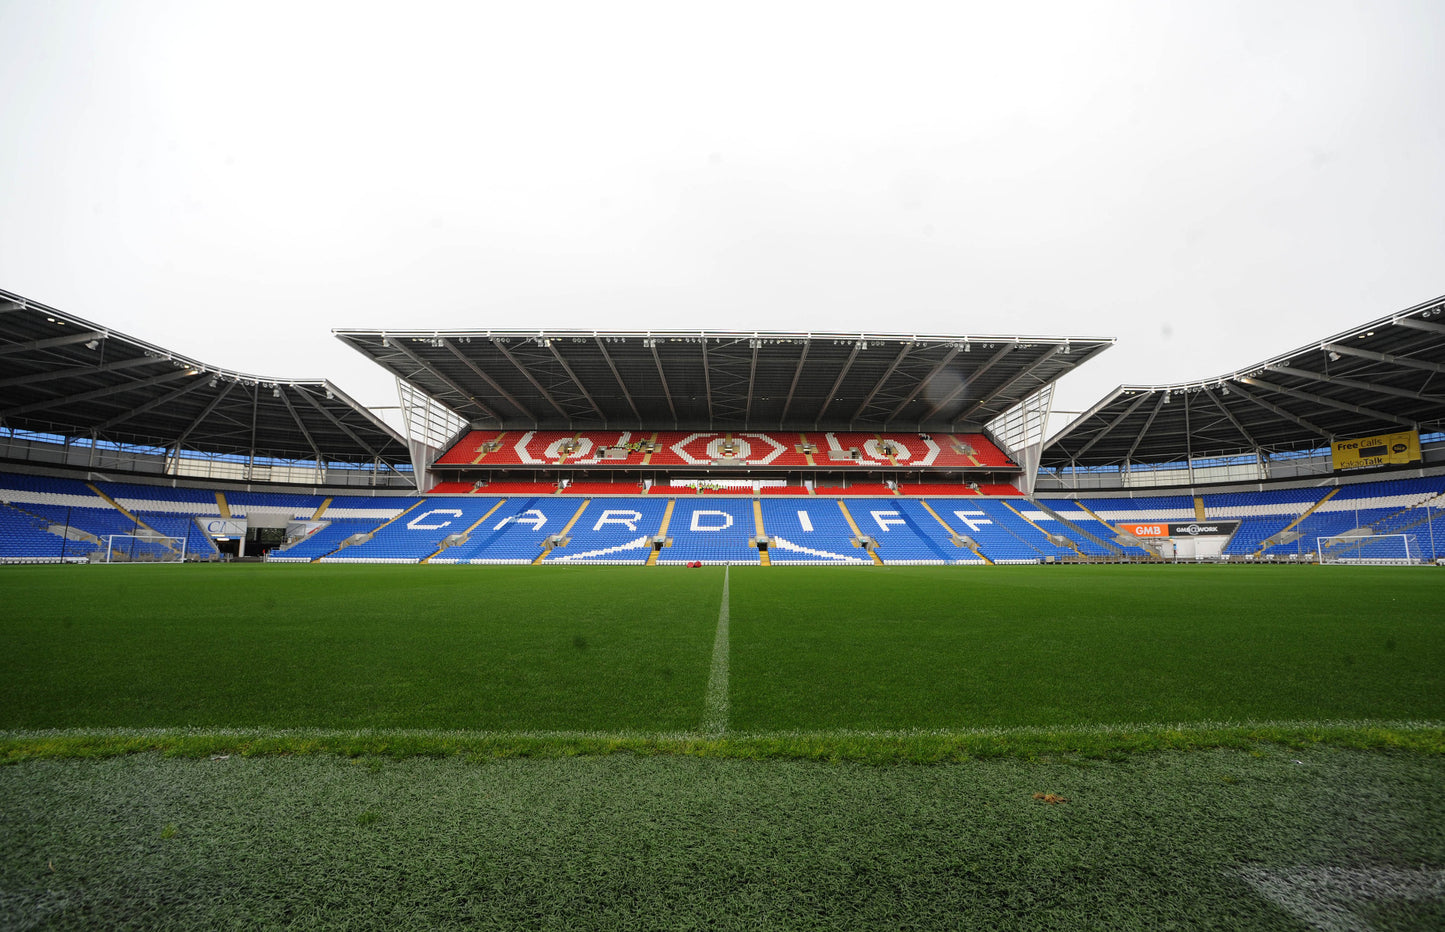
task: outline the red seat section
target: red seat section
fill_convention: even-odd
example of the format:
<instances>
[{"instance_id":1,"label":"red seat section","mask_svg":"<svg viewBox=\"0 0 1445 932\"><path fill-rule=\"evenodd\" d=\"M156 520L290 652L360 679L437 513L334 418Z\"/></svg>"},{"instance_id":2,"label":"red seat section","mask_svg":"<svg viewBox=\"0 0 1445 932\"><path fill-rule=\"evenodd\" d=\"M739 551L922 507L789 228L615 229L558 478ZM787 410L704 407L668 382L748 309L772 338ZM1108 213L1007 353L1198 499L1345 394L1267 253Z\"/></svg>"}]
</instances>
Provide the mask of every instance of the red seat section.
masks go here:
<instances>
[{"instance_id":1,"label":"red seat section","mask_svg":"<svg viewBox=\"0 0 1445 932\"><path fill-rule=\"evenodd\" d=\"M993 483L980 485L980 494L990 496L1022 496L1023 493L1016 488L1010 485L1001 483Z\"/></svg>"},{"instance_id":2,"label":"red seat section","mask_svg":"<svg viewBox=\"0 0 1445 932\"><path fill-rule=\"evenodd\" d=\"M767 496L790 495L800 495L805 496L810 494L806 486L791 485L786 486L764 486L760 488L760 493Z\"/></svg>"},{"instance_id":3,"label":"red seat section","mask_svg":"<svg viewBox=\"0 0 1445 932\"><path fill-rule=\"evenodd\" d=\"M574 481L563 490L564 494L575 495L621 495L634 496L642 494L642 490L637 482L622 481L618 482L590 481Z\"/></svg>"},{"instance_id":4,"label":"red seat section","mask_svg":"<svg viewBox=\"0 0 1445 932\"><path fill-rule=\"evenodd\" d=\"M854 495L875 497L880 496L891 496L895 494L892 488L882 483L857 483L844 487L835 487L815 486L815 496L847 496Z\"/></svg>"},{"instance_id":5,"label":"red seat section","mask_svg":"<svg viewBox=\"0 0 1445 932\"><path fill-rule=\"evenodd\" d=\"M493 430L474 430L465 435L459 440L435 462L435 466L461 466L496 461L495 454L487 452L488 445L494 444L505 433Z\"/></svg>"},{"instance_id":6,"label":"red seat section","mask_svg":"<svg viewBox=\"0 0 1445 932\"><path fill-rule=\"evenodd\" d=\"M1016 467L1005 454L982 434L931 434L909 433L742 431L498 431L478 430L469 432L437 461L436 466L549 466L588 465L713 466L729 464L791 468L945 468ZM653 440L655 451L646 455L642 447Z\"/></svg>"},{"instance_id":7,"label":"red seat section","mask_svg":"<svg viewBox=\"0 0 1445 932\"><path fill-rule=\"evenodd\" d=\"M473 484L469 482L441 482L431 489L429 494L457 494L470 493L473 489Z\"/></svg>"}]
</instances>

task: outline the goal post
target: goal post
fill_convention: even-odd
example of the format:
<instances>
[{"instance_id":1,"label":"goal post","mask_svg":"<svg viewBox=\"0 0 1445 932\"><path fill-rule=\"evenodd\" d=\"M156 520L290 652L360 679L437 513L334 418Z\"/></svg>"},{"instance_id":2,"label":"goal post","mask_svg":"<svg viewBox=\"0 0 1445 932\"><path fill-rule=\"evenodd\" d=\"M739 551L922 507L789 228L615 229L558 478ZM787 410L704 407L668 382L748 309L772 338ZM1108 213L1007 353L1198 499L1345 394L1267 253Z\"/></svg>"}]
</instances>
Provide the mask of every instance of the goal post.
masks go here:
<instances>
[{"instance_id":1,"label":"goal post","mask_svg":"<svg viewBox=\"0 0 1445 932\"><path fill-rule=\"evenodd\" d=\"M1364 534L1317 538L1317 554L1320 564L1417 564L1421 562L1421 552L1416 536L1412 534Z\"/></svg>"},{"instance_id":2,"label":"goal post","mask_svg":"<svg viewBox=\"0 0 1445 932\"><path fill-rule=\"evenodd\" d=\"M100 551L100 561L106 563L181 563L185 561L187 550L187 538L157 535L114 534L104 538L104 545Z\"/></svg>"}]
</instances>

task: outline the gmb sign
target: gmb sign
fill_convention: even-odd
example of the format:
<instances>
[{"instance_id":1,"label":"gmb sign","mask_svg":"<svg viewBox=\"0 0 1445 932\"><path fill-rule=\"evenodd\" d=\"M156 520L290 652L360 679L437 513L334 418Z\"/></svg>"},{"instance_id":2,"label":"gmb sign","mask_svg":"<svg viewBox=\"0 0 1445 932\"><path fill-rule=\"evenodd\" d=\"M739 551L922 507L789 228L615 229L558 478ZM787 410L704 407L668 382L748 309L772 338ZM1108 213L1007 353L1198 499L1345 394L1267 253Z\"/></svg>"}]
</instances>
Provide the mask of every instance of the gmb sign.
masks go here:
<instances>
[{"instance_id":1,"label":"gmb sign","mask_svg":"<svg viewBox=\"0 0 1445 932\"><path fill-rule=\"evenodd\" d=\"M1407 464L1421 459L1418 431L1402 431L1393 433L1333 442L1332 447L1332 466L1334 470L1345 470L1367 468L1390 464Z\"/></svg>"},{"instance_id":2,"label":"gmb sign","mask_svg":"<svg viewBox=\"0 0 1445 932\"><path fill-rule=\"evenodd\" d=\"M1118 524L1117 528L1123 533L1140 538L1193 537L1206 536L1225 536L1233 534L1238 527L1240 521L1210 521L1181 523L1158 521L1160 522L1135 522Z\"/></svg>"}]
</instances>

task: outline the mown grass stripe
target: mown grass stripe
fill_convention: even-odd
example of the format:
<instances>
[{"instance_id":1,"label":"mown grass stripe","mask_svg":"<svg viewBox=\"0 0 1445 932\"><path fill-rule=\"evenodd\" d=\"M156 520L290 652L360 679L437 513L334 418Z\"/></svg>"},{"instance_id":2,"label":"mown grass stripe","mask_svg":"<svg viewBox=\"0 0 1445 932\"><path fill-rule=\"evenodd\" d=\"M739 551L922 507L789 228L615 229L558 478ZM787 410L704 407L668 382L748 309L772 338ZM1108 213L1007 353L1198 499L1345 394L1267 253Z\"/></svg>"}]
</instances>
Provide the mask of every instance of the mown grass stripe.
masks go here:
<instances>
[{"instance_id":1,"label":"mown grass stripe","mask_svg":"<svg viewBox=\"0 0 1445 932\"><path fill-rule=\"evenodd\" d=\"M727 731L729 708L729 636L728 632L729 616L729 570L725 567L721 601L712 656L710 674L706 695L703 731L706 735L719 736Z\"/></svg>"},{"instance_id":2,"label":"mown grass stripe","mask_svg":"<svg viewBox=\"0 0 1445 932\"><path fill-rule=\"evenodd\" d=\"M0 764L32 760L98 758L153 752L182 758L234 753L246 756L329 754L399 758L460 756L470 759L551 758L624 754L758 760L776 759L846 761L873 764L934 764L984 759L1117 758L1140 754L1230 749L1335 747L1345 749L1445 754L1445 724L1437 722L1290 722L1266 723L1075 727L1052 730L1035 728L904 732L770 732L715 734L411 730L205 729L66 729L0 732Z\"/></svg>"}]
</instances>

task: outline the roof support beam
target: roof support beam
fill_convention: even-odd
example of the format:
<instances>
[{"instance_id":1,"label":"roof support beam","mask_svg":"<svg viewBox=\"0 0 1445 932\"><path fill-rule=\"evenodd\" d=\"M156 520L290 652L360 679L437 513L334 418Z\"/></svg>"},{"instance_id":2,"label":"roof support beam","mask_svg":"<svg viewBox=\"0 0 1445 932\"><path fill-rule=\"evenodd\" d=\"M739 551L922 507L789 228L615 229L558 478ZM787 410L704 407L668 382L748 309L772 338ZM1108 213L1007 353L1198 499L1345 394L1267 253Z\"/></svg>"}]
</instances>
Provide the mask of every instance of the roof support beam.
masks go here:
<instances>
[{"instance_id":1,"label":"roof support beam","mask_svg":"<svg viewBox=\"0 0 1445 932\"><path fill-rule=\"evenodd\" d=\"M969 408L953 419L952 424L956 425L1003 394L1014 385L1029 375L1035 370L1063 351L1064 345L1054 345L1034 362L1007 380L987 396L978 400Z\"/></svg>"},{"instance_id":2,"label":"roof support beam","mask_svg":"<svg viewBox=\"0 0 1445 932\"><path fill-rule=\"evenodd\" d=\"M566 361L560 354L552 341L548 341L548 347L556 360L561 366L578 390L601 419L605 427L607 423L607 417Z\"/></svg>"},{"instance_id":3,"label":"roof support beam","mask_svg":"<svg viewBox=\"0 0 1445 932\"><path fill-rule=\"evenodd\" d=\"M12 299L0 298L0 314L8 313L25 309L26 305Z\"/></svg>"},{"instance_id":4,"label":"roof support beam","mask_svg":"<svg viewBox=\"0 0 1445 932\"><path fill-rule=\"evenodd\" d=\"M1122 412L1105 426L1103 430L1090 439L1085 445L1073 454L1076 457L1081 457L1085 454L1097 443L1116 428L1137 410L1149 396L1142 394Z\"/></svg>"},{"instance_id":5,"label":"roof support beam","mask_svg":"<svg viewBox=\"0 0 1445 932\"><path fill-rule=\"evenodd\" d=\"M655 339L649 337L646 341L650 348L669 409L675 426L677 422L677 414L662 364L656 348Z\"/></svg>"},{"instance_id":6,"label":"roof support beam","mask_svg":"<svg viewBox=\"0 0 1445 932\"><path fill-rule=\"evenodd\" d=\"M841 386L863 346L863 340L854 342L852 351L845 362L843 367L824 401L824 402L815 419L815 425L823 423L823 417L833 400L836 393Z\"/></svg>"},{"instance_id":7,"label":"roof support beam","mask_svg":"<svg viewBox=\"0 0 1445 932\"><path fill-rule=\"evenodd\" d=\"M1249 445L1256 450L1260 449L1260 445L1249 432L1228 408L1219 397L1213 394L1207 386L1203 390L1205 394L1226 417Z\"/></svg>"},{"instance_id":8,"label":"roof support beam","mask_svg":"<svg viewBox=\"0 0 1445 932\"><path fill-rule=\"evenodd\" d=\"M1159 398L1149 415L1123 460L1125 464L1132 462L1133 457L1164 405L1166 394L1160 393Z\"/></svg>"},{"instance_id":9,"label":"roof support beam","mask_svg":"<svg viewBox=\"0 0 1445 932\"><path fill-rule=\"evenodd\" d=\"M906 342L901 350L885 372L876 383L852 417L850 421L856 420L868 406L912 349L912 342Z\"/></svg>"},{"instance_id":10,"label":"roof support beam","mask_svg":"<svg viewBox=\"0 0 1445 932\"><path fill-rule=\"evenodd\" d=\"M937 403L919 419L919 425L925 423L934 415L950 404L970 387L970 382L974 382L1015 349L1013 343L1006 343L999 349L980 367L973 374L972 380L966 379L957 386L944 398Z\"/></svg>"},{"instance_id":11,"label":"roof support beam","mask_svg":"<svg viewBox=\"0 0 1445 932\"><path fill-rule=\"evenodd\" d=\"M100 397L113 396L153 385L161 384L190 376L195 377L201 374L192 370L176 370L149 378L72 395L58 397L13 408L0 412L0 420L36 411L43 410L68 404L93 400Z\"/></svg>"},{"instance_id":12,"label":"roof support beam","mask_svg":"<svg viewBox=\"0 0 1445 932\"><path fill-rule=\"evenodd\" d=\"M518 371L567 422L570 426L572 422L572 416L563 409L547 390L535 379L525 366L521 364L508 348L506 344L497 338L492 338L492 343L501 353Z\"/></svg>"},{"instance_id":13,"label":"roof support beam","mask_svg":"<svg viewBox=\"0 0 1445 932\"><path fill-rule=\"evenodd\" d=\"M715 422L711 386L710 370L707 351L707 337L705 332L702 337L702 359L706 401L708 414L708 425L710 429Z\"/></svg>"},{"instance_id":14,"label":"roof support beam","mask_svg":"<svg viewBox=\"0 0 1445 932\"><path fill-rule=\"evenodd\" d=\"M1445 373L1445 365L1388 354L1380 353L1344 344L1322 344L1321 349L1326 351L1355 356L1381 362L1438 373Z\"/></svg>"},{"instance_id":15,"label":"roof support beam","mask_svg":"<svg viewBox=\"0 0 1445 932\"><path fill-rule=\"evenodd\" d=\"M1233 392L1278 416L1294 423L1324 440L1328 441L1333 437L1333 433L1294 414L1283 409L1278 406L1236 386Z\"/></svg>"},{"instance_id":16,"label":"roof support beam","mask_svg":"<svg viewBox=\"0 0 1445 932\"><path fill-rule=\"evenodd\" d=\"M295 422L299 430L316 456L318 463L323 463L325 458L314 439L302 420L286 393L283 386L278 386L277 390L280 394L280 398Z\"/></svg>"},{"instance_id":17,"label":"roof support beam","mask_svg":"<svg viewBox=\"0 0 1445 932\"><path fill-rule=\"evenodd\" d=\"M754 391L756 371L761 342L755 335L750 342L752 351L747 392L747 396L744 413L744 425L747 426L750 420L750 412Z\"/></svg>"},{"instance_id":18,"label":"roof support beam","mask_svg":"<svg viewBox=\"0 0 1445 932\"><path fill-rule=\"evenodd\" d=\"M105 431L129 419L170 403L210 383L199 378L176 390L125 412L91 428L97 433Z\"/></svg>"},{"instance_id":19,"label":"roof support beam","mask_svg":"<svg viewBox=\"0 0 1445 932\"><path fill-rule=\"evenodd\" d=\"M187 427L173 443L173 447L177 456L183 443L198 426L207 418L238 383L229 382L207 405L197 417L193 419ZM260 388L259 383L254 387L258 396Z\"/></svg>"},{"instance_id":20,"label":"roof support beam","mask_svg":"<svg viewBox=\"0 0 1445 932\"><path fill-rule=\"evenodd\" d=\"M811 340L803 342L803 347L779 421L780 429L786 423L786 419L811 346Z\"/></svg>"},{"instance_id":21,"label":"roof support beam","mask_svg":"<svg viewBox=\"0 0 1445 932\"><path fill-rule=\"evenodd\" d=\"M1298 369L1284 365L1269 366L1269 371L1356 389L1377 394L1387 395L1438 404L1445 403L1445 397L1430 395L1403 389L1350 379L1307 370Z\"/></svg>"},{"instance_id":22,"label":"roof support beam","mask_svg":"<svg viewBox=\"0 0 1445 932\"><path fill-rule=\"evenodd\" d=\"M1360 414L1391 422L1412 429L1418 428L1418 422L1400 417L1394 414L1335 400L1324 396L1276 385L1250 377L1239 379L1246 384L1316 404L1356 414Z\"/></svg>"},{"instance_id":23,"label":"roof support beam","mask_svg":"<svg viewBox=\"0 0 1445 932\"><path fill-rule=\"evenodd\" d=\"M328 410L306 391L302 390L300 394L308 403L351 439L370 454L372 458L379 461L383 460L382 456L349 427ZM401 475L389 461L386 466Z\"/></svg>"},{"instance_id":24,"label":"roof support beam","mask_svg":"<svg viewBox=\"0 0 1445 932\"><path fill-rule=\"evenodd\" d=\"M487 407L454 381L431 365L397 339L391 339L388 344L424 370L430 375L440 381L480 410L487 416L495 419L496 415Z\"/></svg>"},{"instance_id":25,"label":"roof support beam","mask_svg":"<svg viewBox=\"0 0 1445 932\"><path fill-rule=\"evenodd\" d=\"M642 419L630 393L614 361L607 350L601 337L594 336L594 340L613 375L624 398L627 402L637 420L639 426L641 426Z\"/></svg>"},{"instance_id":26,"label":"roof support beam","mask_svg":"<svg viewBox=\"0 0 1445 932\"><path fill-rule=\"evenodd\" d=\"M1412 317L1407 317L1393 321L1396 325L1413 329L1440 334L1445 334L1445 323L1426 321Z\"/></svg>"},{"instance_id":27,"label":"roof support beam","mask_svg":"<svg viewBox=\"0 0 1445 932\"><path fill-rule=\"evenodd\" d=\"M166 364L168 361L147 357L137 358L74 368L47 371L0 380L0 388L16 385L29 385L42 382L130 369L148 365Z\"/></svg>"},{"instance_id":28,"label":"roof support beam","mask_svg":"<svg viewBox=\"0 0 1445 932\"><path fill-rule=\"evenodd\" d=\"M62 337L56 337L0 346L0 356L6 356L24 352L51 348L105 339L108 334L98 331L87 331L72 334Z\"/></svg>"},{"instance_id":29,"label":"roof support beam","mask_svg":"<svg viewBox=\"0 0 1445 932\"><path fill-rule=\"evenodd\" d=\"M525 417L537 424L537 419L534 414L459 350L450 340L442 339L443 346L456 358L465 365ZM484 411L487 415L501 423L501 418L484 403L463 391L462 394ZM428 367L430 371L442 378L457 391L461 387L435 370Z\"/></svg>"},{"instance_id":30,"label":"roof support beam","mask_svg":"<svg viewBox=\"0 0 1445 932\"><path fill-rule=\"evenodd\" d=\"M919 381L905 399L893 410L884 423L890 422L898 416L902 410L912 403L917 396L954 358L961 351L955 347L938 363L934 367L924 378Z\"/></svg>"}]
</instances>

